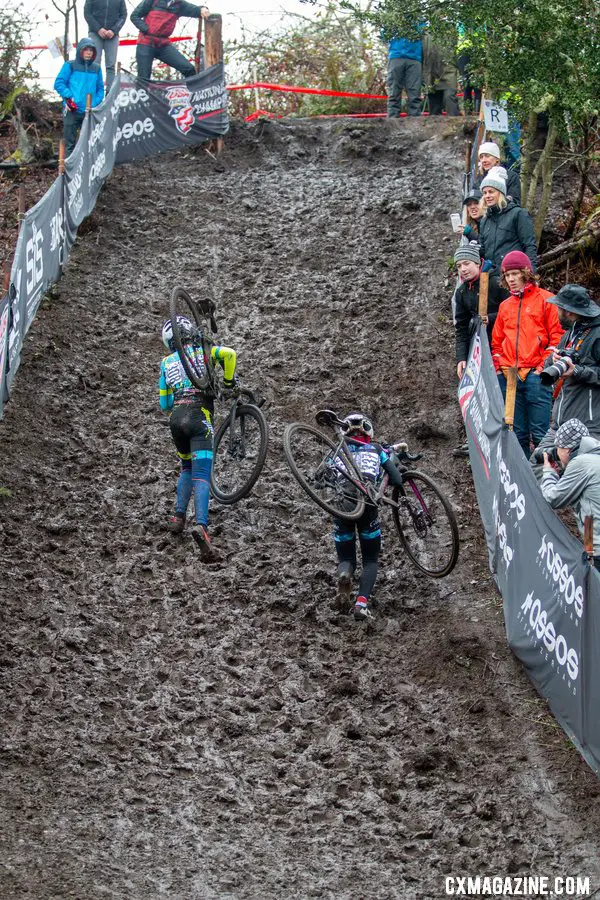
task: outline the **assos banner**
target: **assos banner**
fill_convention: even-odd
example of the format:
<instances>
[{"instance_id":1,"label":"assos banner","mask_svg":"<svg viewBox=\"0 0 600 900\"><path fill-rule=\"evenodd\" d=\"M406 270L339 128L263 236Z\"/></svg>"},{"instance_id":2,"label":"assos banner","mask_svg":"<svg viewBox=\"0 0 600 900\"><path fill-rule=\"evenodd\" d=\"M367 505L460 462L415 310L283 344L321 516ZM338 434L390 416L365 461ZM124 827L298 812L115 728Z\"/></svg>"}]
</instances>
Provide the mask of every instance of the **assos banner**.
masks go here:
<instances>
[{"instance_id":1,"label":"assos banner","mask_svg":"<svg viewBox=\"0 0 600 900\"><path fill-rule=\"evenodd\" d=\"M581 543L569 532L543 498L529 462L525 457L514 433L503 426L503 401L491 357L485 329L480 325L472 343L466 370L459 386L459 400L467 432L473 476L486 536L491 569L503 597L506 632L509 645L525 666L530 677L539 691L548 701L555 716L590 765L598 772L600 765L600 728L595 705L600 699L600 605L595 599L600 596L600 578L584 559ZM589 633L596 635L596 644L590 644Z\"/></svg>"},{"instance_id":2,"label":"assos banner","mask_svg":"<svg viewBox=\"0 0 600 900\"><path fill-rule=\"evenodd\" d=\"M103 102L88 113L83 121L79 138L75 149L65 162L66 186L66 207L70 248L74 240L77 227L93 210L99 193L105 181L112 171L115 163L115 144L113 138L118 128L119 104L119 76L117 76L108 95Z\"/></svg>"},{"instance_id":3,"label":"assos banner","mask_svg":"<svg viewBox=\"0 0 600 900\"><path fill-rule=\"evenodd\" d=\"M63 206L64 176L59 176L39 202L27 212L21 224L10 278L9 297L10 314L9 321L6 386L9 392L20 361L20 354L23 341L30 327L42 297L49 286L59 279L64 260L65 246L65 226Z\"/></svg>"},{"instance_id":4,"label":"assos banner","mask_svg":"<svg viewBox=\"0 0 600 900\"><path fill-rule=\"evenodd\" d=\"M138 79L127 72L121 72L121 84L118 98L119 108L118 125L113 138L117 164L151 156L186 145L193 145L226 133L228 129L228 97L223 64L219 63L185 81L163 82L150 82Z\"/></svg>"}]
</instances>

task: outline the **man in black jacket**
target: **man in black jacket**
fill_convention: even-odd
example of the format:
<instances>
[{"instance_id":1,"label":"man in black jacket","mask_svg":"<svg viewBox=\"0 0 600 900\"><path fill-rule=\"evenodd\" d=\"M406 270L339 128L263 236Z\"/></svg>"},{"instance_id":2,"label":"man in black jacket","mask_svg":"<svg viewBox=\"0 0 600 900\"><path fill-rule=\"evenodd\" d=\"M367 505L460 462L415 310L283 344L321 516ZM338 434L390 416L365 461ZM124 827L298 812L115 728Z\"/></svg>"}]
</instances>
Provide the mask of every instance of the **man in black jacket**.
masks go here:
<instances>
[{"instance_id":1,"label":"man in black jacket","mask_svg":"<svg viewBox=\"0 0 600 900\"><path fill-rule=\"evenodd\" d=\"M169 39L179 17L200 18L207 18L209 14L208 7L195 5L184 0L142 0L131 14L131 21L140 32L137 43L136 52L137 72L139 77L146 80L151 80L153 60L159 59L166 65L176 69L187 79L195 74L194 65L170 43Z\"/></svg>"},{"instance_id":2,"label":"man in black jacket","mask_svg":"<svg viewBox=\"0 0 600 900\"><path fill-rule=\"evenodd\" d=\"M97 50L96 62L100 65L103 50L105 55L106 81L106 93L108 93L114 80L119 41L118 35L126 20L127 16L125 0L86 0L84 8L84 16L89 27L89 37L93 42Z\"/></svg>"}]
</instances>

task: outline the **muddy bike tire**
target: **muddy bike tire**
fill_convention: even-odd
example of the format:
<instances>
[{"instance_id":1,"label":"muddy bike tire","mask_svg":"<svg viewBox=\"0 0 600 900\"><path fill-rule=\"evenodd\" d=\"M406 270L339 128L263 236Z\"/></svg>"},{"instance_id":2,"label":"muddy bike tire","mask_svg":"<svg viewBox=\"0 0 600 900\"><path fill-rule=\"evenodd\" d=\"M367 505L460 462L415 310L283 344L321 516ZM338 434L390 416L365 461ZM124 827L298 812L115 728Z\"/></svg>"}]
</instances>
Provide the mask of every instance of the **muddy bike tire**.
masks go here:
<instances>
[{"instance_id":1,"label":"muddy bike tire","mask_svg":"<svg viewBox=\"0 0 600 900\"><path fill-rule=\"evenodd\" d=\"M268 428L266 419L260 408L252 404L238 404L235 411L233 440L231 441L232 420L230 415L221 423L215 435L213 450L213 466L211 472L210 490L214 498L223 505L229 505L237 502L249 494L261 474L267 456L268 446Z\"/></svg>"},{"instance_id":2,"label":"muddy bike tire","mask_svg":"<svg viewBox=\"0 0 600 900\"><path fill-rule=\"evenodd\" d=\"M449 501L439 487L430 477L419 471L413 470L402 473L403 487L393 487L392 500L399 505L392 508L394 521L398 535L405 551L416 568L431 577L440 578L449 574L455 566L459 555L459 537L457 521Z\"/></svg>"},{"instance_id":3,"label":"muddy bike tire","mask_svg":"<svg viewBox=\"0 0 600 900\"><path fill-rule=\"evenodd\" d=\"M173 331L173 340L178 354L186 374L193 386L200 390L207 391L212 390L213 386L212 363L210 355L210 347L204 338L199 342L192 345L183 341L183 337L178 322L178 317L190 318L198 328L203 327L199 309L186 290L180 287L175 287L171 293L169 304L170 319ZM191 346L202 349L205 361L205 370L199 370L193 355L188 351Z\"/></svg>"},{"instance_id":4,"label":"muddy bike tire","mask_svg":"<svg viewBox=\"0 0 600 900\"><path fill-rule=\"evenodd\" d=\"M327 512L337 517L352 521L358 520L365 511L365 500L356 490L349 479L345 488L343 481L326 479L332 467L331 457L338 451L338 445L316 428L302 423L293 423L285 427L283 445L286 460L295 478L311 499ZM363 477L348 453L340 449L338 455L351 476L361 483L364 483Z\"/></svg>"}]
</instances>

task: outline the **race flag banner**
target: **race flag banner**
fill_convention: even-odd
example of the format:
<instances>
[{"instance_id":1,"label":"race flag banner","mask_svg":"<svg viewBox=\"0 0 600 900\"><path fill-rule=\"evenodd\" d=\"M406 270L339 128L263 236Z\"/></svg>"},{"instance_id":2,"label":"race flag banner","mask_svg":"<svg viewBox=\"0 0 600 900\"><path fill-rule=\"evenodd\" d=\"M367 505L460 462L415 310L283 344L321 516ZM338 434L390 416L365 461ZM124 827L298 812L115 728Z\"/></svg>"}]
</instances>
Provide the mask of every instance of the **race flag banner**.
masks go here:
<instances>
[{"instance_id":1,"label":"race flag banner","mask_svg":"<svg viewBox=\"0 0 600 900\"><path fill-rule=\"evenodd\" d=\"M600 574L586 562L581 543L566 528L543 497L530 464L523 453L515 434L503 424L504 405L492 360L485 328L480 325L470 347L469 359L457 393L467 433L472 472L487 542L490 568L503 598L508 644L522 662L540 694L546 698L557 720L597 775L600 770L600 718L597 714L600 701Z\"/></svg>"},{"instance_id":2,"label":"race flag banner","mask_svg":"<svg viewBox=\"0 0 600 900\"><path fill-rule=\"evenodd\" d=\"M10 277L9 294L8 358L6 364L6 390L9 394L14 377L18 368L23 341L32 323L40 302L47 288L59 279L64 261L65 234L63 204L64 176L59 176L40 201L26 213L21 224Z\"/></svg>"},{"instance_id":3,"label":"race flag banner","mask_svg":"<svg viewBox=\"0 0 600 900\"><path fill-rule=\"evenodd\" d=\"M121 163L143 158L186 145L194 145L225 134L229 126L227 107L228 100L223 63L219 63L184 81L149 82L138 79L130 73L122 71L119 98L119 116L115 139L117 151L116 162Z\"/></svg>"}]
</instances>

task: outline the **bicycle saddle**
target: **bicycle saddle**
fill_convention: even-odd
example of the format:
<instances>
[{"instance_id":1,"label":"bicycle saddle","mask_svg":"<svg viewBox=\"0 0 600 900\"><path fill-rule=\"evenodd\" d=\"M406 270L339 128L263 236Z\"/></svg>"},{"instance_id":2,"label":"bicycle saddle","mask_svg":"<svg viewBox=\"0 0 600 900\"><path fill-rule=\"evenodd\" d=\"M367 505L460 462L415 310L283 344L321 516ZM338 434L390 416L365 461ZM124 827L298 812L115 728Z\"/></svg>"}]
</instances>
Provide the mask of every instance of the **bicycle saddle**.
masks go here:
<instances>
[{"instance_id":1,"label":"bicycle saddle","mask_svg":"<svg viewBox=\"0 0 600 900\"><path fill-rule=\"evenodd\" d=\"M331 426L335 424L342 426L346 423L339 419L336 413L331 410L326 409L324 410L320 410L316 415L316 423L322 426Z\"/></svg>"}]
</instances>

